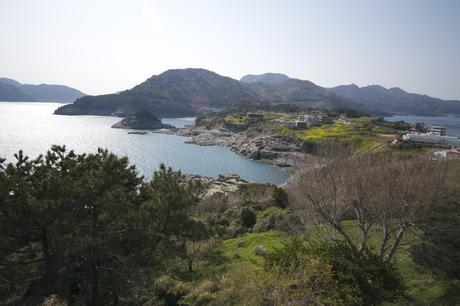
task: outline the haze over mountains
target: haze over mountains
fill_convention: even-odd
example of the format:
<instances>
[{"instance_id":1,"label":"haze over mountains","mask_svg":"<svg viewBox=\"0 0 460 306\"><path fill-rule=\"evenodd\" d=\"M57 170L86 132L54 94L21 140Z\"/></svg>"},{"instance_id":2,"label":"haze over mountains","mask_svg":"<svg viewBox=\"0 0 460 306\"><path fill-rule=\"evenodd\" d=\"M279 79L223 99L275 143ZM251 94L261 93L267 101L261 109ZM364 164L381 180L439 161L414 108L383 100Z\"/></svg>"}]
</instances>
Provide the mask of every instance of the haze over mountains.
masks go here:
<instances>
[{"instance_id":1,"label":"haze over mountains","mask_svg":"<svg viewBox=\"0 0 460 306\"><path fill-rule=\"evenodd\" d=\"M334 93L361 103L367 106L373 113L392 114L436 115L456 114L460 114L460 101L452 100L444 100L424 95L409 93L397 87L387 89L379 85L372 85L363 87L359 87L354 84L349 85L342 85L328 89Z\"/></svg>"},{"instance_id":2,"label":"haze over mountains","mask_svg":"<svg viewBox=\"0 0 460 306\"><path fill-rule=\"evenodd\" d=\"M212 109L220 109L242 101L248 101L273 104L280 103L290 103L310 108L334 109L339 108L350 108L378 115L395 114L433 115L460 114L460 101L447 101L422 95L408 93L398 88L387 89L377 85L368 86L360 88L355 85L343 85L332 88L324 88L309 81L296 79L277 73L272 73L245 76L239 81L215 73L204 69L196 69L190 68L168 70L161 74L153 76L131 89L114 94L95 96L87 96L77 99L73 104L65 105L56 110L56 114L73 115L126 115L134 113L139 110L149 111L159 116L168 116L173 117L194 115L203 110Z\"/></svg>"},{"instance_id":3,"label":"haze over mountains","mask_svg":"<svg viewBox=\"0 0 460 306\"><path fill-rule=\"evenodd\" d=\"M276 74L268 73L255 76L253 75L245 76L240 80L263 101L274 104L285 103L295 104L301 106L315 108L331 109L338 108L350 108L362 111L370 111L364 104L335 94L309 81L294 79L282 74Z\"/></svg>"},{"instance_id":4,"label":"haze over mountains","mask_svg":"<svg viewBox=\"0 0 460 306\"><path fill-rule=\"evenodd\" d=\"M23 84L12 79L6 78L0 78L0 101L17 102L72 102L85 95L85 94L78 90L64 85L56 85L42 84L38 85L28 84Z\"/></svg>"}]
</instances>

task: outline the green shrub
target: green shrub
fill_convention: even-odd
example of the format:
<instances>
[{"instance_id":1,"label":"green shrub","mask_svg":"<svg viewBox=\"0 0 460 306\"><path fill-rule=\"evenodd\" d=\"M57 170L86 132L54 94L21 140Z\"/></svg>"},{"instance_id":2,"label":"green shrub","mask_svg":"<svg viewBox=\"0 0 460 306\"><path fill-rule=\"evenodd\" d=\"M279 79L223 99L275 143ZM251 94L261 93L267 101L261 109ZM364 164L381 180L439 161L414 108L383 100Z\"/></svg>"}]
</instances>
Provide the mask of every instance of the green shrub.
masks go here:
<instances>
[{"instance_id":1,"label":"green shrub","mask_svg":"<svg viewBox=\"0 0 460 306\"><path fill-rule=\"evenodd\" d=\"M211 281L206 281L191 290L191 292L185 296L179 301L178 305L194 305L198 306L205 305L212 305L212 303L215 298L215 294L217 290L217 284Z\"/></svg>"},{"instance_id":2,"label":"green shrub","mask_svg":"<svg viewBox=\"0 0 460 306\"><path fill-rule=\"evenodd\" d=\"M371 255L358 257L342 242L308 242L298 239L292 239L281 248L276 249L266 255L265 270L290 278L293 282L291 291L286 293L295 298L306 292L326 298L331 298L331 304L344 305L378 305L382 303L395 301L404 296L404 286L398 273L391 264L383 263L378 257Z\"/></svg>"},{"instance_id":3,"label":"green shrub","mask_svg":"<svg viewBox=\"0 0 460 306\"><path fill-rule=\"evenodd\" d=\"M243 207L240 212L240 221L243 226L247 228L249 228L255 225L257 220L256 218L256 214L252 208L244 207Z\"/></svg>"},{"instance_id":4,"label":"green shrub","mask_svg":"<svg viewBox=\"0 0 460 306\"><path fill-rule=\"evenodd\" d=\"M300 217L291 210L289 209L283 209L276 207L271 207L258 213L257 218L257 222L253 230L255 232L263 232L273 230L282 231L294 234L295 233L304 232L305 228Z\"/></svg>"},{"instance_id":5,"label":"green shrub","mask_svg":"<svg viewBox=\"0 0 460 306\"><path fill-rule=\"evenodd\" d=\"M283 209L287 207L288 205L288 196L287 192L283 189L279 187L275 186L273 190L273 195L272 195L275 202L276 206Z\"/></svg>"},{"instance_id":6,"label":"green shrub","mask_svg":"<svg viewBox=\"0 0 460 306\"><path fill-rule=\"evenodd\" d=\"M449 276L460 279L460 203L454 202L438 205L431 215L422 227L422 238L421 242L411 247L410 252L411 257L419 264L426 266L435 270L440 270L446 272Z\"/></svg>"}]
</instances>

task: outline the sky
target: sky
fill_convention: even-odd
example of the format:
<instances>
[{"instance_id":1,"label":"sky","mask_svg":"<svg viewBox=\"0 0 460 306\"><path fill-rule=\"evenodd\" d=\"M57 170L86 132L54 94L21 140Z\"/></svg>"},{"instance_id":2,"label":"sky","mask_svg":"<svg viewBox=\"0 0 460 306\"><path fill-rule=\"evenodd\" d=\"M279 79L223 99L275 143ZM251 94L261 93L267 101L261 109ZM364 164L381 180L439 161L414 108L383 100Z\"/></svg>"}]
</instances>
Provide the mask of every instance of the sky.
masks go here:
<instances>
[{"instance_id":1,"label":"sky","mask_svg":"<svg viewBox=\"0 0 460 306\"><path fill-rule=\"evenodd\" d=\"M63 84L77 88L88 94L111 93L130 88L152 76L174 68L204 68L237 79L247 74L257 74L267 72L280 72L296 78L308 80L325 87L354 83L360 86L379 84L386 87L400 87L408 91L425 94L446 99L460 99L460 0L214 0L0 0L0 76L13 78L23 83Z\"/></svg>"}]
</instances>

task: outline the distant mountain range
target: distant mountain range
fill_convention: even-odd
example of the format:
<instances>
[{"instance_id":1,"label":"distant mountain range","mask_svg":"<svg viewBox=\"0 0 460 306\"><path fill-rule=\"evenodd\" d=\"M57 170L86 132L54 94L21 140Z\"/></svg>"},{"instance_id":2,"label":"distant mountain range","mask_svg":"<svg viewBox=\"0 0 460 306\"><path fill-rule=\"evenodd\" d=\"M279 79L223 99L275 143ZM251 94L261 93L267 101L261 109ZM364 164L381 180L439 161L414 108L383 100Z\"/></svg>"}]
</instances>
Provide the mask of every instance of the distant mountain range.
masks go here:
<instances>
[{"instance_id":1,"label":"distant mountain range","mask_svg":"<svg viewBox=\"0 0 460 306\"><path fill-rule=\"evenodd\" d=\"M268 73L260 75L251 75L245 76L240 80L243 83L262 100L272 104L285 103L290 103L305 107L329 109L340 108L350 108L362 111L370 111L364 104L338 95L309 81L294 79L282 74L276 74Z\"/></svg>"},{"instance_id":2,"label":"distant mountain range","mask_svg":"<svg viewBox=\"0 0 460 306\"><path fill-rule=\"evenodd\" d=\"M354 84L350 85L343 85L327 89L338 95L348 98L366 105L373 113L386 114L402 114L425 115L446 115L451 114L460 115L460 101L452 100L444 100L424 95L409 93L401 89L396 87L388 89L378 85L373 85L362 87L361 88Z\"/></svg>"},{"instance_id":3,"label":"distant mountain range","mask_svg":"<svg viewBox=\"0 0 460 306\"><path fill-rule=\"evenodd\" d=\"M169 117L194 115L203 110L210 109L222 109L236 103L242 103L246 101L275 104L280 103L290 103L311 108L335 109L340 108L350 108L378 115L393 114L433 115L460 114L460 101L447 101L422 95L408 93L398 88L387 89L377 85L369 86L360 88L355 85L344 85L331 88L323 88L309 81L291 78L283 74L273 73L245 76L239 81L215 73L204 69L194 69L190 68L169 70L159 75L155 75L131 89L114 94L95 96L85 96L78 99L72 104L65 105L56 110L56 114L71 115L130 115L140 110L151 112L161 117Z\"/></svg>"},{"instance_id":4,"label":"distant mountain range","mask_svg":"<svg viewBox=\"0 0 460 306\"><path fill-rule=\"evenodd\" d=\"M23 84L12 79L6 78L0 78L0 101L17 102L72 102L85 95L85 94L78 90L64 85L53 85L43 84L37 85L27 84Z\"/></svg>"}]
</instances>

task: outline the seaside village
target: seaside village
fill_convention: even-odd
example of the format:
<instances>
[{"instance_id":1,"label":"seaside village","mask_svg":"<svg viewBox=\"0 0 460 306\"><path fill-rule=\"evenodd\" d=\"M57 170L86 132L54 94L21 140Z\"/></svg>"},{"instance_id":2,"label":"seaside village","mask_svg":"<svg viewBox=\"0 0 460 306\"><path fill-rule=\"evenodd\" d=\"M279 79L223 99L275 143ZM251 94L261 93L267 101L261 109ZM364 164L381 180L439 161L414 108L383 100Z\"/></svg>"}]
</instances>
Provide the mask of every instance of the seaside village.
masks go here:
<instances>
[{"instance_id":1,"label":"seaside village","mask_svg":"<svg viewBox=\"0 0 460 306\"><path fill-rule=\"evenodd\" d=\"M439 159L460 159L460 138L453 136L448 136L446 127L436 125L432 125L430 128L422 122L411 123L409 132L398 134L392 144L407 143L415 145L430 147L435 149L431 153L432 158Z\"/></svg>"},{"instance_id":2,"label":"seaside village","mask_svg":"<svg viewBox=\"0 0 460 306\"><path fill-rule=\"evenodd\" d=\"M449 136L445 127L437 125L433 125L429 128L424 122L416 122L411 124L409 130L397 132L394 140L391 145L407 145L428 147L434 149L428 154L434 159L460 159L460 138L453 136ZM346 114L341 114L335 118L326 115L304 114L299 114L296 119L290 119L279 118L274 121L278 124L284 126L290 129L297 130L307 129L321 124L342 123L350 123ZM264 117L262 113L249 113L247 116L248 123L257 123L263 121Z\"/></svg>"}]
</instances>

